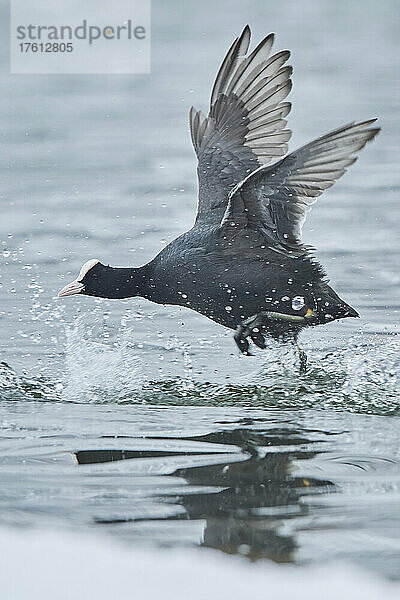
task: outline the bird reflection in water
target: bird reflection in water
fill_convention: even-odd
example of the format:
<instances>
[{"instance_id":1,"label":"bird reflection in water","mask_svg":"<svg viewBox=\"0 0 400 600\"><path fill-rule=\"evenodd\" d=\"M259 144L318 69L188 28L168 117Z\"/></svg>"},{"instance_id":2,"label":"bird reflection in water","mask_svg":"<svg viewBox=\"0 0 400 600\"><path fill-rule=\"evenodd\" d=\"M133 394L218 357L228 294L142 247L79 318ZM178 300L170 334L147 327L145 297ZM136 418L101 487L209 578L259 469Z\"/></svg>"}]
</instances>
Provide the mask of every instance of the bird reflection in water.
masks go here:
<instances>
[{"instance_id":1,"label":"bird reflection in water","mask_svg":"<svg viewBox=\"0 0 400 600\"><path fill-rule=\"evenodd\" d=\"M213 432L206 435L181 438L182 442L187 441L229 445L240 448L245 458L238 462L238 454L222 454L221 462L215 463L215 453L210 452L214 463L180 468L165 477L182 477L189 485L181 495L162 494L161 500L167 504L180 505L185 509L183 515L169 517L175 519L204 520L205 524L201 546L222 550L228 553L245 555L252 560L267 558L277 562L293 562L297 546L295 535L291 533L290 520L307 515L307 505L303 500L304 496L334 490L333 484L329 481L296 476L292 461L310 459L322 451L312 449L317 440L314 432L310 441L306 431L292 428L271 428L257 431L244 427L233 430ZM157 449L160 438L154 440L154 450L88 450L75 453L78 464L98 463L118 460L186 456L200 456L194 452L166 451L165 443L169 438L163 438L164 449ZM110 524L115 521L103 519L99 522ZM130 518L125 521L144 521ZM179 544L179 538L173 543Z\"/></svg>"},{"instance_id":2,"label":"bird reflection in water","mask_svg":"<svg viewBox=\"0 0 400 600\"><path fill-rule=\"evenodd\" d=\"M282 531L287 520L306 514L307 508L302 501L303 496L333 485L327 481L297 477L291 474L293 459L310 459L317 453L303 450L287 450L288 446L310 444L308 440L292 430L275 430L257 433L247 429L239 429L230 432L214 433L195 439L215 443L234 444L250 455L249 459L239 462L179 469L174 474L185 478L189 484L197 486L220 486L222 490L216 493L199 493L182 495L178 500L185 508L190 519L206 519L203 546L220 549L226 552L245 554L251 559L269 558L277 562L293 562L293 553L297 546L294 537ZM272 446L272 451L267 451Z\"/></svg>"}]
</instances>

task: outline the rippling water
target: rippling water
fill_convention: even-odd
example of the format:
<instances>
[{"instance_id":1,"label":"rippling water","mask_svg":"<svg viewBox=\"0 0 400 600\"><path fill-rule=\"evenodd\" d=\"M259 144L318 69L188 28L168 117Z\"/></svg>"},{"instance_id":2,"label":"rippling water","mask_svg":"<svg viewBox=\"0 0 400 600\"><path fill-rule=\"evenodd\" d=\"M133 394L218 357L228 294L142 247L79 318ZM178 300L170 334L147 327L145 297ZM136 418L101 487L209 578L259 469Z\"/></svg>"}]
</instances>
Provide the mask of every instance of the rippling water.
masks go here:
<instances>
[{"instance_id":1,"label":"rippling water","mask_svg":"<svg viewBox=\"0 0 400 600\"><path fill-rule=\"evenodd\" d=\"M316 563L334 558L345 559L397 579L400 571L399 332L399 121L396 92L399 86L397 59L398 3L264 2L219 2L211 16L201 3L172 1L153 7L153 70L151 76L9 76L6 59L2 65L1 137L6 153L1 168L0 405L0 519L1 523L100 530L134 545L203 546L277 562ZM257 39L271 30L278 32L277 49L292 48L295 71L290 124L294 131L292 148L347 121L379 116L382 132L344 179L320 199L304 227L304 239L315 246L336 290L361 313L361 318L306 331L302 341L311 361L308 373L300 375L293 350L275 345L251 358L238 356L230 332L185 309L157 306L140 299L115 302L85 298L56 300L56 291L77 274L82 263L93 256L113 265L140 265L193 222L195 202L194 158L189 139L186 116L190 104L205 108L214 73L230 41L249 20Z\"/></svg>"}]
</instances>

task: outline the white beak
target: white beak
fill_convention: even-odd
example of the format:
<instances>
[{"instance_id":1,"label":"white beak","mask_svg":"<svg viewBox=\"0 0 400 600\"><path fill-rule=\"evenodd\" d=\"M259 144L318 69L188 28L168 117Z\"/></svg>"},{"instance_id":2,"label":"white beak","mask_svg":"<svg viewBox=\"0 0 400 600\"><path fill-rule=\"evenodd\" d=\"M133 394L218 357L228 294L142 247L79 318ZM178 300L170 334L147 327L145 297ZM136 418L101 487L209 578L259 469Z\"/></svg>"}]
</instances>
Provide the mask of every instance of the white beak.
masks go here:
<instances>
[{"instance_id":1,"label":"white beak","mask_svg":"<svg viewBox=\"0 0 400 600\"><path fill-rule=\"evenodd\" d=\"M89 271L93 267L98 263L99 263L99 259L90 259L82 266L80 271L76 279L72 282L68 284L59 291L58 297L64 297L73 295L78 294L83 290L85 286L81 281Z\"/></svg>"},{"instance_id":2,"label":"white beak","mask_svg":"<svg viewBox=\"0 0 400 600\"><path fill-rule=\"evenodd\" d=\"M84 288L84 284L76 280L68 284L59 291L58 296L59 297L64 297L74 295L80 293Z\"/></svg>"}]
</instances>

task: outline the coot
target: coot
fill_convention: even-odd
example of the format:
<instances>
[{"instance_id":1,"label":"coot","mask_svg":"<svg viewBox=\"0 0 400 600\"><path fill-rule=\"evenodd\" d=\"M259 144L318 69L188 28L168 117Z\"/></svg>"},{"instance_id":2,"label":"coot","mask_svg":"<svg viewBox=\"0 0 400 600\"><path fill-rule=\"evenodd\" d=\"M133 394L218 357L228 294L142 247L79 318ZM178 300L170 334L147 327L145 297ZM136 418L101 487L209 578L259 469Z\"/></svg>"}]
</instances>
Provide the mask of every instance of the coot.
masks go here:
<instances>
[{"instance_id":1,"label":"coot","mask_svg":"<svg viewBox=\"0 0 400 600\"><path fill-rule=\"evenodd\" d=\"M274 35L270 34L249 54L250 29L247 25L229 50L219 70L212 90L209 113L205 116L194 108L190 109L190 128L192 141L198 160L198 208L194 226L163 249L152 261L138 268L113 268L93 258L84 264L76 280L64 287L59 293L61 297L78 294L114 299L141 296L159 304L181 305L190 308L235 331L234 338L241 352L249 354L249 339L260 348L265 348L268 337L297 343L298 332L303 328L358 315L355 309L341 299L329 285L324 270L313 256L310 248L302 243L301 230L307 213L318 197L337 180L356 159L355 154L378 134L379 128L370 126L376 119L344 125L287 155L287 145L292 133L286 126L291 106L285 99L290 92L292 67L285 65L291 53L284 51L271 55ZM301 364L305 368L305 355L300 352Z\"/></svg>"}]
</instances>

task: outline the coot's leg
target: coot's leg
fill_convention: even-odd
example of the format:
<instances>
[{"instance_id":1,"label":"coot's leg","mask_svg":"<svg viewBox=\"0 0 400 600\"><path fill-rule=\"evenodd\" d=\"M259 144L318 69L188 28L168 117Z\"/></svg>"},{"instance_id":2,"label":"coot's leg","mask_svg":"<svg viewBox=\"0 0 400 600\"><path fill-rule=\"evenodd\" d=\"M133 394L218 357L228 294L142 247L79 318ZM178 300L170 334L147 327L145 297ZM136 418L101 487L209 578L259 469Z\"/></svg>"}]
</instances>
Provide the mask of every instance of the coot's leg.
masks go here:
<instances>
[{"instance_id":1,"label":"coot's leg","mask_svg":"<svg viewBox=\"0 0 400 600\"><path fill-rule=\"evenodd\" d=\"M305 373L307 370L307 364L308 360L307 355L303 349L299 346L297 346L299 355L300 365L300 373Z\"/></svg>"},{"instance_id":2,"label":"coot's leg","mask_svg":"<svg viewBox=\"0 0 400 600\"><path fill-rule=\"evenodd\" d=\"M266 323L268 319L268 314L266 311L260 313L245 320L240 324L238 326L234 335L234 339L240 351L244 354L250 356L252 355L249 349L249 343L247 339L249 336L254 344L261 349L265 349L266 347L265 339L260 330Z\"/></svg>"},{"instance_id":3,"label":"coot's leg","mask_svg":"<svg viewBox=\"0 0 400 600\"><path fill-rule=\"evenodd\" d=\"M302 374L306 373L308 364L308 358L306 352L302 349L298 343L298 333L295 333L293 340L298 353L300 366L300 374Z\"/></svg>"},{"instance_id":4,"label":"coot's leg","mask_svg":"<svg viewBox=\"0 0 400 600\"><path fill-rule=\"evenodd\" d=\"M265 339L261 332L263 327L267 326L272 321L278 322L287 321L295 323L303 322L307 319L304 317L269 311L263 311L258 314L248 318L238 325L234 337L236 343L239 349L243 354L250 355L249 348L249 344L247 338L250 337L259 348L266 349ZM304 352L305 360L301 359L305 365L306 363L306 356Z\"/></svg>"},{"instance_id":5,"label":"coot's leg","mask_svg":"<svg viewBox=\"0 0 400 600\"><path fill-rule=\"evenodd\" d=\"M247 356L252 356L252 355L249 349L249 343L246 338L249 334L245 326L241 324L237 326L235 334L233 338L235 341L237 346L242 354L244 354Z\"/></svg>"}]
</instances>

